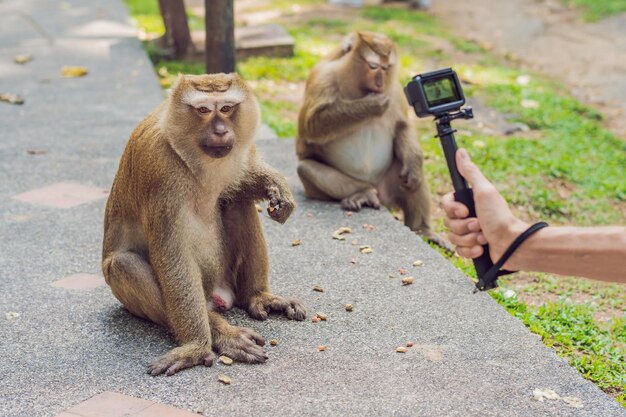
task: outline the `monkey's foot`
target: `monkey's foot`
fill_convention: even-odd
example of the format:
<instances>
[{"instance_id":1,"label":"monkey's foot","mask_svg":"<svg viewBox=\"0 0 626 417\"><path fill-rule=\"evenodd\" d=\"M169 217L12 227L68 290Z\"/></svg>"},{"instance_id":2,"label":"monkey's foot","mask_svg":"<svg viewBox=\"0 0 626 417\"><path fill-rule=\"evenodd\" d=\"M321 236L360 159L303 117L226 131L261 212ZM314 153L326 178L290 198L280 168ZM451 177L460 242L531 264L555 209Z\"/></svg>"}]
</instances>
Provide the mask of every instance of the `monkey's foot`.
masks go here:
<instances>
[{"instance_id":1,"label":"monkey's foot","mask_svg":"<svg viewBox=\"0 0 626 417\"><path fill-rule=\"evenodd\" d=\"M282 224L286 221L295 207L295 202L289 193L281 192L278 187L273 186L268 188L268 194L269 204L267 211L270 217L274 220Z\"/></svg>"},{"instance_id":2,"label":"monkey's foot","mask_svg":"<svg viewBox=\"0 0 626 417\"><path fill-rule=\"evenodd\" d=\"M357 192L350 196L341 200L341 206L344 210L355 211L359 211L363 206L370 207L375 209L379 209L381 204L378 197L378 193L375 188L370 188L365 190Z\"/></svg>"},{"instance_id":3,"label":"monkey's foot","mask_svg":"<svg viewBox=\"0 0 626 417\"><path fill-rule=\"evenodd\" d=\"M213 362L214 354L209 346L203 346L195 344L187 344L173 349L164 355L153 361L148 367L147 372L154 376L164 373L168 376L170 376L181 370L198 365L211 366Z\"/></svg>"},{"instance_id":4,"label":"monkey's foot","mask_svg":"<svg viewBox=\"0 0 626 417\"><path fill-rule=\"evenodd\" d=\"M306 316L306 310L300 300L286 298L267 293L261 293L251 298L247 311L252 318L259 320L266 320L268 317L270 312L280 313L285 315L289 319L300 321L304 320Z\"/></svg>"},{"instance_id":5,"label":"monkey's foot","mask_svg":"<svg viewBox=\"0 0 626 417\"><path fill-rule=\"evenodd\" d=\"M268 358L262 346L265 344L265 339L252 329L248 328L229 325L227 329L214 337L213 348L221 355L225 355L236 361L250 363L264 363Z\"/></svg>"}]
</instances>

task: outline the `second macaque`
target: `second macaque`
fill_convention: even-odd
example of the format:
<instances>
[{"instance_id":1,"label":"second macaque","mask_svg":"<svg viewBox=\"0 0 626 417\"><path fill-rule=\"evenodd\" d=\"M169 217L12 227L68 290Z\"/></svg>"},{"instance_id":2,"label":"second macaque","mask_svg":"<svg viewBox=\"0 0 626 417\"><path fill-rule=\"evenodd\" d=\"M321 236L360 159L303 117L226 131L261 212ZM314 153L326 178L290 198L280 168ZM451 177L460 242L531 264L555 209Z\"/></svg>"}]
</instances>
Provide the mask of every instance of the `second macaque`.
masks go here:
<instances>
[{"instance_id":1,"label":"second macaque","mask_svg":"<svg viewBox=\"0 0 626 417\"><path fill-rule=\"evenodd\" d=\"M304 101L299 114L296 150L299 159L298 174L309 198L340 201L342 209L356 211L364 207L378 208L382 205L403 209L405 225L441 245L439 239L432 233L430 219L431 197L422 169L423 156L414 131L408 122L408 106L397 76L398 57L394 43L385 35L368 32L357 32L348 36L340 47L315 66L307 81Z\"/></svg>"}]
</instances>

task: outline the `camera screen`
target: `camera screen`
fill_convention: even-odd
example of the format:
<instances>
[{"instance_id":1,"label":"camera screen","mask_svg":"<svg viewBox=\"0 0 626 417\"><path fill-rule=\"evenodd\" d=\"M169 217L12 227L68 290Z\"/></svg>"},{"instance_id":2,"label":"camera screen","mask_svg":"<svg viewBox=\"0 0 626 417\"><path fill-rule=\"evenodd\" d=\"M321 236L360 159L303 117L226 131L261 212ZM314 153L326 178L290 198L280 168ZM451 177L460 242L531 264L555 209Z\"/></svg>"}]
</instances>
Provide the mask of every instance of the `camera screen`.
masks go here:
<instances>
[{"instance_id":1,"label":"camera screen","mask_svg":"<svg viewBox=\"0 0 626 417\"><path fill-rule=\"evenodd\" d=\"M427 101L429 106L432 107L453 102L460 100L456 85L451 75L444 78L434 80L424 81L423 86Z\"/></svg>"}]
</instances>

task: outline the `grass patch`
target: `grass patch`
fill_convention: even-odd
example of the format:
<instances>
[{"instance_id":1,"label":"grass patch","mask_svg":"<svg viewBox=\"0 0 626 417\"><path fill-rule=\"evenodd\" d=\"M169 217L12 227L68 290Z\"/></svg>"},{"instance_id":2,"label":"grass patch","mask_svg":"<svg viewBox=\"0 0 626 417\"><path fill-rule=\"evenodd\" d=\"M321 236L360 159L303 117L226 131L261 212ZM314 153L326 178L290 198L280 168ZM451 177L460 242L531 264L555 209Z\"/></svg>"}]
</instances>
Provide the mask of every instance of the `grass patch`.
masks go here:
<instances>
[{"instance_id":1,"label":"grass patch","mask_svg":"<svg viewBox=\"0 0 626 417\"><path fill-rule=\"evenodd\" d=\"M589 21L596 21L608 16L624 12L626 12L626 0L563 0L566 5L574 6L582 8L584 12L583 13L584 18Z\"/></svg>"}]
</instances>

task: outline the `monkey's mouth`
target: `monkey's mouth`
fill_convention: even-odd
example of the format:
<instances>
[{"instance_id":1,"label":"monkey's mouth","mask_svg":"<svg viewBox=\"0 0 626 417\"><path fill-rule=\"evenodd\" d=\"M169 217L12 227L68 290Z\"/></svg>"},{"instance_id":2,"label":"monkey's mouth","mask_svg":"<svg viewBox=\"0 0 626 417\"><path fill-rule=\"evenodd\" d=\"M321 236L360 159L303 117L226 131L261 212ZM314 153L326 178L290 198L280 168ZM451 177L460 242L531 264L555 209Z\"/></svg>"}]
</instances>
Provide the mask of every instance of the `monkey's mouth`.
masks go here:
<instances>
[{"instance_id":1,"label":"monkey's mouth","mask_svg":"<svg viewBox=\"0 0 626 417\"><path fill-rule=\"evenodd\" d=\"M218 159L224 157L230 153L233 147L232 145L216 146L211 146L203 145L202 148L205 153L212 158Z\"/></svg>"}]
</instances>

